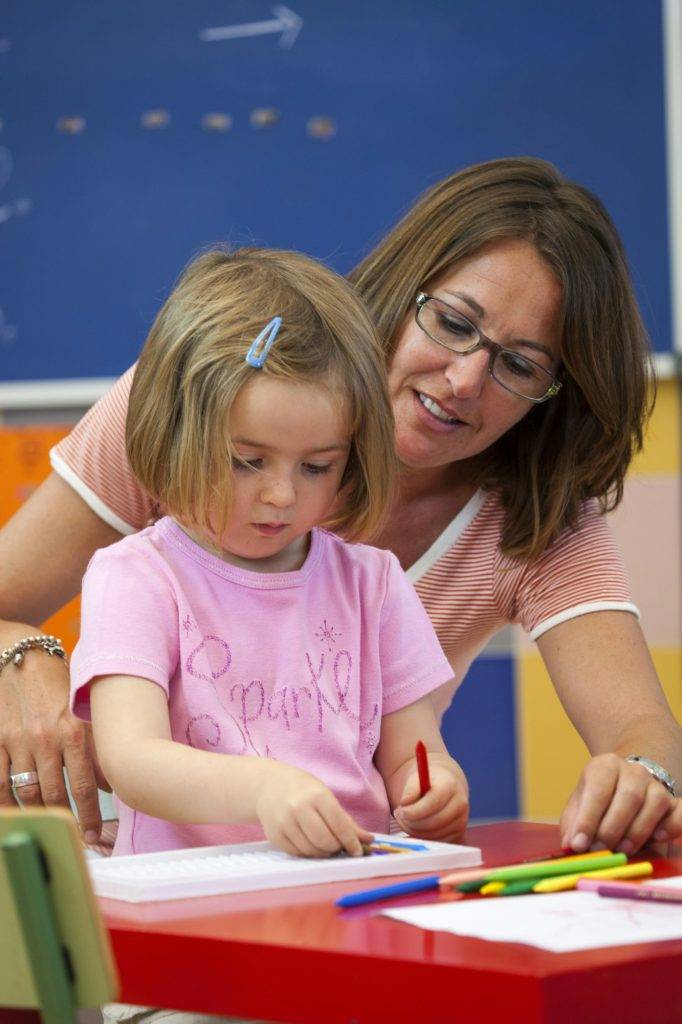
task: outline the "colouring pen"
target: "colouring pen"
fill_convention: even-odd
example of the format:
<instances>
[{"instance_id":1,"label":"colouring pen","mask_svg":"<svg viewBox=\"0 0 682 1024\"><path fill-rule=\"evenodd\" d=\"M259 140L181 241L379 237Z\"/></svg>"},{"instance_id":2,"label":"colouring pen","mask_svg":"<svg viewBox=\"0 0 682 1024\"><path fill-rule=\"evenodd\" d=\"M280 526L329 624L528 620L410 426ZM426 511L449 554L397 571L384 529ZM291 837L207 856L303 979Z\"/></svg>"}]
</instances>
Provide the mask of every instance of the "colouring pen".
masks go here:
<instances>
[{"instance_id":1,"label":"colouring pen","mask_svg":"<svg viewBox=\"0 0 682 1024\"><path fill-rule=\"evenodd\" d=\"M429 790L431 786L427 752L423 743L421 740L416 743L416 759L419 779L420 791L420 797L423 797Z\"/></svg>"},{"instance_id":2,"label":"colouring pen","mask_svg":"<svg viewBox=\"0 0 682 1024\"><path fill-rule=\"evenodd\" d=\"M382 854L399 854L417 851L425 851L429 848L423 844L415 843L406 843L383 840L376 840L370 843L362 843L363 855Z\"/></svg>"},{"instance_id":3,"label":"colouring pen","mask_svg":"<svg viewBox=\"0 0 682 1024\"><path fill-rule=\"evenodd\" d=\"M576 888L579 881L584 878L605 879L618 879L649 876L653 873L653 865L649 862L635 862L623 865L619 867L599 869L592 871L566 875L552 878L546 878L537 882L532 891L539 893L545 893L565 891Z\"/></svg>"},{"instance_id":4,"label":"colouring pen","mask_svg":"<svg viewBox=\"0 0 682 1024\"><path fill-rule=\"evenodd\" d=\"M499 864L495 867L463 867L456 871L452 871L448 874L443 874L439 884L444 887L454 887L466 882L466 883L478 881L480 883L487 882L492 871L496 870L501 867L515 867L515 863ZM606 853L611 853L610 849L595 851L591 853L572 853L567 857L548 857L547 862L557 863L563 860L577 861L578 856L582 859L602 856ZM537 861L532 857L528 860L517 860L516 864L533 864L542 866L545 861ZM537 872L539 878L543 878L543 870ZM480 885L475 889L471 889L470 892L476 892L480 889Z\"/></svg>"},{"instance_id":5,"label":"colouring pen","mask_svg":"<svg viewBox=\"0 0 682 1024\"><path fill-rule=\"evenodd\" d=\"M583 878L578 881L577 886L578 890L596 892L599 896L630 899L636 899L677 903L682 903L682 889L658 886L654 883L637 883L622 881L612 881Z\"/></svg>"},{"instance_id":6,"label":"colouring pen","mask_svg":"<svg viewBox=\"0 0 682 1024\"><path fill-rule=\"evenodd\" d=\"M421 879L404 881L383 887L366 890L346 895L336 901L336 905L343 908L353 907L418 892L451 888L465 881L478 883L475 888L476 892L489 880L490 868L462 869L442 876L430 876ZM595 852L590 854L576 855L566 859L572 862L590 860L604 855ZM538 881L541 874L537 872L533 882ZM547 862L557 864L558 860ZM626 855L619 855L622 859Z\"/></svg>"},{"instance_id":7,"label":"colouring pen","mask_svg":"<svg viewBox=\"0 0 682 1024\"><path fill-rule=\"evenodd\" d=\"M534 892L538 879L529 878L527 879L520 879L508 882L503 884L503 888L500 890L499 895L505 897L529 894Z\"/></svg>"},{"instance_id":8,"label":"colouring pen","mask_svg":"<svg viewBox=\"0 0 682 1024\"><path fill-rule=\"evenodd\" d=\"M440 876L436 875L418 879L414 879L379 888L357 892L343 896L336 901L336 905L343 908L353 907L398 896L402 896L426 891L439 889Z\"/></svg>"},{"instance_id":9,"label":"colouring pen","mask_svg":"<svg viewBox=\"0 0 682 1024\"><path fill-rule=\"evenodd\" d=\"M382 846L401 851L426 851L430 848L422 843L411 841L410 842L394 840L377 840L373 845Z\"/></svg>"},{"instance_id":10,"label":"colouring pen","mask_svg":"<svg viewBox=\"0 0 682 1024\"><path fill-rule=\"evenodd\" d=\"M493 881L491 882L484 882L480 889L477 891L482 895L486 896L489 895L497 895L506 888L507 883L500 881Z\"/></svg>"},{"instance_id":11,"label":"colouring pen","mask_svg":"<svg viewBox=\"0 0 682 1024\"><path fill-rule=\"evenodd\" d=\"M608 862L604 862L604 858L617 856L617 863L624 863L628 859L624 853L616 854L602 850L595 850L590 853L574 853L567 857L556 857L552 860L523 860L516 864L508 864L497 867L480 868L474 871L455 871L451 874L445 874L440 881L443 886L456 886L459 892L478 892L484 882L511 882L520 879L533 879L537 882L555 874L575 873L588 862L598 861L594 867L606 867Z\"/></svg>"},{"instance_id":12,"label":"colouring pen","mask_svg":"<svg viewBox=\"0 0 682 1024\"><path fill-rule=\"evenodd\" d=\"M579 855L574 858L557 859L552 861L516 865L490 870L487 876L487 881L516 881L535 877L537 881L552 876L583 873L602 868L610 868L620 866L627 862L627 857L623 852L613 854L599 854L591 857Z\"/></svg>"},{"instance_id":13,"label":"colouring pen","mask_svg":"<svg viewBox=\"0 0 682 1024\"><path fill-rule=\"evenodd\" d=\"M486 889L491 894L507 896L535 893L552 893L571 890L575 888L579 879L587 876L583 873L575 873L543 878L538 876L505 882L488 882L479 892L486 895ZM620 867L591 871L590 875L600 876L605 879L625 877L636 877L650 874L653 870L650 864L642 862L634 864L626 864ZM495 894L491 886L500 886Z\"/></svg>"}]
</instances>

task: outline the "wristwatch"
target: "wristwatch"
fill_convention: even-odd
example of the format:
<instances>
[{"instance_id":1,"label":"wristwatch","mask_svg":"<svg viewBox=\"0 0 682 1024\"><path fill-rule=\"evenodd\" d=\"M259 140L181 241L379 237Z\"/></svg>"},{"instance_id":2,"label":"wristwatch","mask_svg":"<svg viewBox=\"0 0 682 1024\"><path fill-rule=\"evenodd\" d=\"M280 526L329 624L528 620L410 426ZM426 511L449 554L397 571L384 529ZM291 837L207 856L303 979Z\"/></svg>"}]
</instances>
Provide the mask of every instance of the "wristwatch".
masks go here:
<instances>
[{"instance_id":1,"label":"wristwatch","mask_svg":"<svg viewBox=\"0 0 682 1024\"><path fill-rule=\"evenodd\" d=\"M651 775L665 786L671 796L675 797L675 787L676 783L668 771L659 764L646 757L635 755L630 755L625 758L626 761L641 764Z\"/></svg>"}]
</instances>

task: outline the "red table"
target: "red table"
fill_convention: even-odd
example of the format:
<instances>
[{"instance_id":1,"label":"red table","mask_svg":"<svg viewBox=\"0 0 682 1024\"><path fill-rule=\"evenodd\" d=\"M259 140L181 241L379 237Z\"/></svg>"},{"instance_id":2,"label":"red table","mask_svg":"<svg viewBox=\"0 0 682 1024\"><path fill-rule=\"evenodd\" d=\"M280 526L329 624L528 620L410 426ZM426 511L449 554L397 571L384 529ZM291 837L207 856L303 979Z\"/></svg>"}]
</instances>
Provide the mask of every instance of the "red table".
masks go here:
<instances>
[{"instance_id":1,"label":"red table","mask_svg":"<svg viewBox=\"0 0 682 1024\"><path fill-rule=\"evenodd\" d=\"M343 893L373 886L374 880L293 889L138 905L102 900L122 981L122 1001L253 1017L300 1024L426 1024L468 1020L563 1024L616 1021L620 1024L678 1024L682 1019L682 940L560 954L518 944L496 943L422 930L376 915L377 904L340 912L333 901ZM517 860L559 845L556 826L516 822L470 827L463 841L482 848L486 865ZM656 861L656 876L682 873L682 847L676 846L670 857ZM400 900L400 905L430 902L438 895L425 894Z\"/></svg>"}]
</instances>

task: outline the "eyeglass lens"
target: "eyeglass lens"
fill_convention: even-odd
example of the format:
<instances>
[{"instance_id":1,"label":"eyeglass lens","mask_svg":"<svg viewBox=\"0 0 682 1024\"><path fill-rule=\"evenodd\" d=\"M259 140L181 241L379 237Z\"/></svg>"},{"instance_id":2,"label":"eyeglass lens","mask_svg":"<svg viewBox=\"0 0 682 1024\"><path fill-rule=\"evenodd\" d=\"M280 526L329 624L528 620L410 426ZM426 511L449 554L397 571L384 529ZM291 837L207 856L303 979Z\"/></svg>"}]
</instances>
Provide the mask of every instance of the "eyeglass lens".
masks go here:
<instances>
[{"instance_id":1,"label":"eyeglass lens","mask_svg":"<svg viewBox=\"0 0 682 1024\"><path fill-rule=\"evenodd\" d=\"M453 308L430 296L418 309L417 321L430 337L444 347L456 352L465 353L474 350L484 338L476 326ZM491 369L492 376L504 387L519 396L534 399L543 398L554 381L553 375L538 364L509 349L497 348L493 357Z\"/></svg>"}]
</instances>

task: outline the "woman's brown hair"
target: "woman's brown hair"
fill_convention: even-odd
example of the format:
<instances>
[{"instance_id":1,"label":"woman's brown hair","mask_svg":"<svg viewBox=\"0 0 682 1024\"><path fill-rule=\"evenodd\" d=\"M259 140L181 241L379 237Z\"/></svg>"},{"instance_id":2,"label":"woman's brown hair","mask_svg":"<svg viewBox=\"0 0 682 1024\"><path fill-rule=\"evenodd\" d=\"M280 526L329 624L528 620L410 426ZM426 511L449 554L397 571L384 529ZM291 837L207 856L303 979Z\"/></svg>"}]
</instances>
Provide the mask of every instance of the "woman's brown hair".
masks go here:
<instances>
[{"instance_id":1,"label":"woman's brown hair","mask_svg":"<svg viewBox=\"0 0 682 1024\"><path fill-rule=\"evenodd\" d=\"M390 361L402 326L414 305L416 292L445 271L492 241L517 237L533 244L554 272L561 286L559 373L563 386L557 397L537 406L488 450L483 461L481 486L499 489L506 513L501 547L505 554L528 560L538 556L561 532L576 525L582 502L597 497L604 512L615 507L622 498L625 475L633 457L642 447L644 430L654 402L654 384L648 340L636 302L623 247L614 224L602 203L587 189L566 179L551 163L528 157L494 160L458 172L430 189L348 278L368 305Z\"/></svg>"},{"instance_id":2,"label":"woman's brown hair","mask_svg":"<svg viewBox=\"0 0 682 1024\"><path fill-rule=\"evenodd\" d=\"M319 383L345 403L350 419L351 449L338 501L326 526L354 540L371 536L381 524L391 500L394 471L393 418L386 385L384 357L366 308L343 279L316 261L295 252L244 248L231 252L217 249L201 255L187 267L153 324L137 365L130 397L126 429L127 454L133 471L151 496L182 523L210 534L209 510L222 509L224 527L229 515L233 461L236 457L226 433L229 411L241 387L257 373L297 381ZM282 325L261 369L254 369L244 360L253 341L274 316L282 316Z\"/></svg>"}]
</instances>

